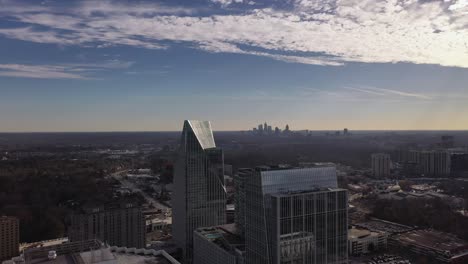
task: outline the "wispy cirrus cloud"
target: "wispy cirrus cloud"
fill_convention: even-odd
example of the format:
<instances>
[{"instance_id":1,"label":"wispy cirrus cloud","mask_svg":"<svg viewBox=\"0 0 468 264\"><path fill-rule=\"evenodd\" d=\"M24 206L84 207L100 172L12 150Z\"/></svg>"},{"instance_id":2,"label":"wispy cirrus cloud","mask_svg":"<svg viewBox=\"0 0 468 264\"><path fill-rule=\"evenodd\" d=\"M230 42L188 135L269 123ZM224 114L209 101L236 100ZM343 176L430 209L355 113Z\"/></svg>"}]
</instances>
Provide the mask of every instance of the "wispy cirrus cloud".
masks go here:
<instances>
[{"instance_id":1,"label":"wispy cirrus cloud","mask_svg":"<svg viewBox=\"0 0 468 264\"><path fill-rule=\"evenodd\" d=\"M35 65L13 64L0 64L0 76L13 77L29 78L44 79L88 79L84 75L70 72L66 67L49 65Z\"/></svg>"},{"instance_id":2,"label":"wispy cirrus cloud","mask_svg":"<svg viewBox=\"0 0 468 264\"><path fill-rule=\"evenodd\" d=\"M152 49L170 48L172 43L184 43L188 46L211 52L223 52L262 56L289 62L323 65L341 65L351 62L378 63L391 63L404 62L422 64L434 64L468 68L468 7L465 0L424 1L420 0L292 0L287 8L278 5L276 1L258 1L263 5L242 5L245 9L237 10L205 10L201 12L195 8L162 5L154 2L84 1L66 7L56 6L27 6L16 1L2 0L0 4L0 19L7 19L20 23L15 27L0 28L0 36L27 41L65 45L77 45L103 48L115 45L124 45ZM241 2L238 0L210 0L223 6Z\"/></svg>"},{"instance_id":3,"label":"wispy cirrus cloud","mask_svg":"<svg viewBox=\"0 0 468 264\"><path fill-rule=\"evenodd\" d=\"M389 96L393 96L406 97L420 99L429 100L434 99L430 96L426 95L417 93L413 93L396 90L383 88L370 87L366 86L367 87L343 87L343 89L360 92L363 93L374 95L387 97Z\"/></svg>"},{"instance_id":4,"label":"wispy cirrus cloud","mask_svg":"<svg viewBox=\"0 0 468 264\"><path fill-rule=\"evenodd\" d=\"M41 79L76 79L85 80L94 79L93 74L98 71L116 69L125 69L131 66L133 62L108 61L104 63L88 64L66 64L48 65L26 64L0 64L0 76L11 77Z\"/></svg>"}]
</instances>

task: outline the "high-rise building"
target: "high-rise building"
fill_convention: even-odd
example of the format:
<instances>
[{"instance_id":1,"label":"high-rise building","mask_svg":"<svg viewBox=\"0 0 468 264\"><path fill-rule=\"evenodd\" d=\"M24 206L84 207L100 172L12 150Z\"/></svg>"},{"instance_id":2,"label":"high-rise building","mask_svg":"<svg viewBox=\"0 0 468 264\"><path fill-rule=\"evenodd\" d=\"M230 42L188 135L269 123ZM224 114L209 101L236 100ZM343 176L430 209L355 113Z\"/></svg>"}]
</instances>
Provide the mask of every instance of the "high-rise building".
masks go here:
<instances>
[{"instance_id":1,"label":"high-rise building","mask_svg":"<svg viewBox=\"0 0 468 264\"><path fill-rule=\"evenodd\" d=\"M451 171L451 154L449 151L441 150L407 150L401 152L400 157L400 162L414 164L415 168L415 174L426 177L446 177L450 175Z\"/></svg>"},{"instance_id":2,"label":"high-rise building","mask_svg":"<svg viewBox=\"0 0 468 264\"><path fill-rule=\"evenodd\" d=\"M272 218L273 226L271 234L272 262L277 264L288 263L347 263L347 191L343 189L332 189L325 188L315 190L292 193L278 193L272 195Z\"/></svg>"},{"instance_id":3,"label":"high-rise building","mask_svg":"<svg viewBox=\"0 0 468 264\"><path fill-rule=\"evenodd\" d=\"M7 260L19 255L19 221L17 218L8 216L0 216L0 261Z\"/></svg>"},{"instance_id":4,"label":"high-rise building","mask_svg":"<svg viewBox=\"0 0 468 264\"><path fill-rule=\"evenodd\" d=\"M418 162L419 173L429 177L444 177L450 175L451 161L450 153L446 151L420 151L418 157Z\"/></svg>"},{"instance_id":5,"label":"high-rise building","mask_svg":"<svg viewBox=\"0 0 468 264\"><path fill-rule=\"evenodd\" d=\"M451 173L456 177L466 177L468 174L468 153L451 153Z\"/></svg>"},{"instance_id":6,"label":"high-rise building","mask_svg":"<svg viewBox=\"0 0 468 264\"><path fill-rule=\"evenodd\" d=\"M374 176L379 178L386 177L390 175L390 168L391 160L390 155L383 153L376 153L371 155L372 171Z\"/></svg>"},{"instance_id":7,"label":"high-rise building","mask_svg":"<svg viewBox=\"0 0 468 264\"><path fill-rule=\"evenodd\" d=\"M246 249L246 264L318 263L347 263L347 190L337 189L336 169L332 167L299 168L291 169L274 169L267 167L257 167L255 171L246 181L246 213L245 233Z\"/></svg>"},{"instance_id":8,"label":"high-rise building","mask_svg":"<svg viewBox=\"0 0 468 264\"><path fill-rule=\"evenodd\" d=\"M173 233L176 241L183 251L185 263L191 263L193 254L193 233L197 228L215 226L225 224L226 220L226 193L224 181L224 159L222 150L216 147L212 131L210 122L206 121L202 121L186 120L184 123L180 148L178 158L175 169L174 183L175 187L173 199Z\"/></svg>"},{"instance_id":9,"label":"high-rise building","mask_svg":"<svg viewBox=\"0 0 468 264\"><path fill-rule=\"evenodd\" d=\"M246 190L245 189L246 181L252 174L254 170L250 168L240 168L234 177L235 193L234 202L235 200L235 222L240 234L244 237L245 229L245 219L246 217L245 212L245 208Z\"/></svg>"},{"instance_id":10,"label":"high-rise building","mask_svg":"<svg viewBox=\"0 0 468 264\"><path fill-rule=\"evenodd\" d=\"M267 128L267 130L268 134L272 134L273 132L272 126L269 125Z\"/></svg>"},{"instance_id":11,"label":"high-rise building","mask_svg":"<svg viewBox=\"0 0 468 264\"><path fill-rule=\"evenodd\" d=\"M441 135L441 144L440 142L441 147L448 148L453 148L454 146L455 139L454 136L447 135L443 135L442 137Z\"/></svg>"},{"instance_id":12,"label":"high-rise building","mask_svg":"<svg viewBox=\"0 0 468 264\"><path fill-rule=\"evenodd\" d=\"M69 238L72 242L85 240L98 239L112 246L143 248L146 246L146 222L141 207L128 203L122 203L103 206L82 208L80 212L74 213L71 218L71 225L69 229Z\"/></svg>"},{"instance_id":13,"label":"high-rise building","mask_svg":"<svg viewBox=\"0 0 468 264\"><path fill-rule=\"evenodd\" d=\"M278 135L282 132L281 131L278 127L275 127L275 134Z\"/></svg>"}]
</instances>

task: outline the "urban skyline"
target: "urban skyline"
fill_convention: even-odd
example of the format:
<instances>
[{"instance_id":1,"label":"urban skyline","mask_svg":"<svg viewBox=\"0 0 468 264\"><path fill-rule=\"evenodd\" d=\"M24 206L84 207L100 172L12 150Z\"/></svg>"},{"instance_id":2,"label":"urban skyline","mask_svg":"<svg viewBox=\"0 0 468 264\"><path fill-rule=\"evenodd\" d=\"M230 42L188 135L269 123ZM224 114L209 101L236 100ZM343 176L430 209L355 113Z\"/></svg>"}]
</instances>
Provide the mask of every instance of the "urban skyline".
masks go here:
<instances>
[{"instance_id":1,"label":"urban skyline","mask_svg":"<svg viewBox=\"0 0 468 264\"><path fill-rule=\"evenodd\" d=\"M42 263L116 263L122 260L126 263L149 262L179 264L291 264L295 263L324 264L384 263L451 264L465 263L468 259L467 207L468 169L468 134L464 132L450 134L433 132L393 133L354 133L345 128L342 132L322 133L310 138L309 132L285 130L284 135L237 132L217 134L220 144L216 145L210 121L184 120L181 134L159 133L160 143L136 143L135 139L121 143L115 133L86 135L86 146L75 142L54 144L42 135L28 134L47 140L39 146L33 143L1 145L0 179L7 184L0 185L0 213L11 215L0 218L1 264ZM273 133L270 125L266 122L257 127ZM91 145L93 135L100 141ZM142 134L134 133L133 137L139 138ZM383 152L372 152L379 147ZM229 164L225 164L225 151ZM107 136L111 143L104 143Z\"/></svg>"},{"instance_id":2,"label":"urban skyline","mask_svg":"<svg viewBox=\"0 0 468 264\"><path fill-rule=\"evenodd\" d=\"M1 0L0 5L0 112L9 114L1 116L1 132L60 131L177 131L183 119L210 119L216 124L215 130L242 130L265 120L286 123L297 129L336 129L347 127L357 130L364 129L468 129L467 54L466 2L459 0L435 1L380 1L334 0L312 1L303 0L285 1L262 0L252 1L208 0L186 1L59 1Z\"/></svg>"}]
</instances>

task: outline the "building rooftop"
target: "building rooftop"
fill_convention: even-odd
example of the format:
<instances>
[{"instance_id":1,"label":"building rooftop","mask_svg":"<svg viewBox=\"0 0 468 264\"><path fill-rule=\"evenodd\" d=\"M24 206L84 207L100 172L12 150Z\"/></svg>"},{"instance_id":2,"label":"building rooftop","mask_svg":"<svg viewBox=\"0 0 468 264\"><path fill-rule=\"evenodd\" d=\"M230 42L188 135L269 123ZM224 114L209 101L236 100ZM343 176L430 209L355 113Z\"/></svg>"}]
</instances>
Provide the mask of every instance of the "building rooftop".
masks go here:
<instances>
[{"instance_id":1,"label":"building rooftop","mask_svg":"<svg viewBox=\"0 0 468 264\"><path fill-rule=\"evenodd\" d=\"M210 122L209 121L187 120L186 121L189 126L194 133L202 149L216 148L216 146L213 135Z\"/></svg>"},{"instance_id":2,"label":"building rooftop","mask_svg":"<svg viewBox=\"0 0 468 264\"><path fill-rule=\"evenodd\" d=\"M11 216L0 216L0 222L7 222L14 221L18 221L18 218Z\"/></svg>"},{"instance_id":3,"label":"building rooftop","mask_svg":"<svg viewBox=\"0 0 468 264\"><path fill-rule=\"evenodd\" d=\"M171 258L166 257L162 252L156 255L150 254L145 255L134 252L129 253L123 252L116 253L110 248L106 247L97 250L78 253L72 253L64 255L60 255L55 259L49 260L47 257L35 259L27 263L36 264L79 264L83 263L104 264L180 264L180 263Z\"/></svg>"},{"instance_id":4,"label":"building rooftop","mask_svg":"<svg viewBox=\"0 0 468 264\"><path fill-rule=\"evenodd\" d=\"M228 224L214 227L200 228L195 231L206 239L217 245L227 251L232 251L230 250L238 249L242 251L245 249L245 243L242 239L238 232L237 228L235 224Z\"/></svg>"},{"instance_id":5,"label":"building rooftop","mask_svg":"<svg viewBox=\"0 0 468 264\"><path fill-rule=\"evenodd\" d=\"M468 244L466 241L462 240L451 234L437 231L433 230L417 230L409 232L400 235L396 238L400 243L416 245L422 247L435 251L440 251L449 252L452 254L457 254L461 251L468 251Z\"/></svg>"},{"instance_id":6,"label":"building rooftop","mask_svg":"<svg viewBox=\"0 0 468 264\"><path fill-rule=\"evenodd\" d=\"M378 232L385 232L391 234L397 234L407 232L413 230L414 228L409 226L403 225L396 223L378 219L373 219L368 221L356 224L357 227L363 228L371 231Z\"/></svg>"},{"instance_id":7,"label":"building rooftop","mask_svg":"<svg viewBox=\"0 0 468 264\"><path fill-rule=\"evenodd\" d=\"M337 182L336 169L335 167L312 167L310 168L298 168L280 169L264 170L260 171L261 183L264 194L272 193L301 191L302 190L311 190L319 188L337 188L338 186Z\"/></svg>"},{"instance_id":8,"label":"building rooftop","mask_svg":"<svg viewBox=\"0 0 468 264\"><path fill-rule=\"evenodd\" d=\"M266 165L256 166L253 170L260 171L274 171L289 170L300 169L321 168L336 168L336 164L335 164L331 162L302 162L298 166L294 166L287 164ZM251 169L245 168L242 169L245 170L249 170Z\"/></svg>"},{"instance_id":9,"label":"building rooftop","mask_svg":"<svg viewBox=\"0 0 468 264\"><path fill-rule=\"evenodd\" d=\"M294 195L298 195L310 193L332 192L343 191L347 191L347 189L337 188L325 188L315 187L317 188L312 188L308 190L287 191L280 192L273 194L272 195L272 196L277 197L282 197Z\"/></svg>"},{"instance_id":10,"label":"building rooftop","mask_svg":"<svg viewBox=\"0 0 468 264\"><path fill-rule=\"evenodd\" d=\"M363 238L368 236L371 235L371 231L364 229L359 229L353 228L348 230L348 234L349 238Z\"/></svg>"},{"instance_id":11,"label":"building rooftop","mask_svg":"<svg viewBox=\"0 0 468 264\"><path fill-rule=\"evenodd\" d=\"M68 242L68 237L63 237L65 238L59 238L50 240L38 241L39 242L25 243L20 245L20 251L24 250L29 249L40 247L46 247L58 245Z\"/></svg>"},{"instance_id":12,"label":"building rooftop","mask_svg":"<svg viewBox=\"0 0 468 264\"><path fill-rule=\"evenodd\" d=\"M411 262L410 261L399 256L384 254L386 255L376 256L371 258L367 263L368 264L411 264Z\"/></svg>"},{"instance_id":13,"label":"building rooftop","mask_svg":"<svg viewBox=\"0 0 468 264\"><path fill-rule=\"evenodd\" d=\"M104 205L100 204L99 205L95 204L86 204L80 207L76 210L76 213L81 213L88 214L99 213L105 211L116 210L128 208L140 208L140 206L136 205L133 200L121 200L123 201L118 201L105 204Z\"/></svg>"},{"instance_id":14,"label":"building rooftop","mask_svg":"<svg viewBox=\"0 0 468 264\"><path fill-rule=\"evenodd\" d=\"M121 247L110 247L97 240L87 240L89 241L70 242L39 247L25 250L23 257L18 257L4 263L7 264L25 264L24 260L29 264L80 264L84 263L107 264L181 264L164 250L144 249L140 249ZM48 255L50 251L55 251L57 255L55 259L49 259Z\"/></svg>"},{"instance_id":15,"label":"building rooftop","mask_svg":"<svg viewBox=\"0 0 468 264\"><path fill-rule=\"evenodd\" d=\"M370 231L366 229L365 229L352 228L348 230L348 235L349 239L362 239L370 236L374 236L374 237L383 233L384 232L378 232Z\"/></svg>"}]
</instances>

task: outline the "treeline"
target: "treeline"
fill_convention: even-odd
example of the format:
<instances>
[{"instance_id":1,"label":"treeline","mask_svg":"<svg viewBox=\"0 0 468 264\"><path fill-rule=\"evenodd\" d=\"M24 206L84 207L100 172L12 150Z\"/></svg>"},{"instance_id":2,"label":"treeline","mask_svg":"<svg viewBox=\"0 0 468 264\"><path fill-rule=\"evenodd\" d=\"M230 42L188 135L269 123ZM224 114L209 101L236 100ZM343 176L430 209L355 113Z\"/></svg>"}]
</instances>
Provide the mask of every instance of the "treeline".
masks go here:
<instances>
[{"instance_id":1,"label":"treeline","mask_svg":"<svg viewBox=\"0 0 468 264\"><path fill-rule=\"evenodd\" d=\"M433 228L442 231L454 234L463 239L468 241L468 217L465 217L453 211L450 206L440 199L409 199L399 200L381 199L376 201L373 208L372 216L390 221L396 222L402 224L424 228Z\"/></svg>"},{"instance_id":2,"label":"treeline","mask_svg":"<svg viewBox=\"0 0 468 264\"><path fill-rule=\"evenodd\" d=\"M109 169L110 163L104 163L100 161L28 159L20 161L0 162L0 214L16 216L20 219L20 241L25 242L30 242L60 237L66 234L68 216L74 206L91 203L105 203L113 200L113 187L116 183L104 177Z\"/></svg>"},{"instance_id":3,"label":"treeline","mask_svg":"<svg viewBox=\"0 0 468 264\"><path fill-rule=\"evenodd\" d=\"M366 168L370 167L370 158L372 153L380 151L373 144L365 144L361 142L356 142L343 140L335 141L330 140L321 142L310 140L313 142L283 143L274 143L263 145L248 145L239 150L234 149L225 151L225 159L226 163L234 165L234 167L252 167L260 165L264 165L284 163L293 165L297 165L300 162L334 162L352 166L356 168Z\"/></svg>"}]
</instances>

